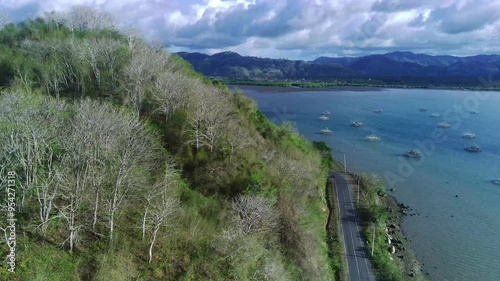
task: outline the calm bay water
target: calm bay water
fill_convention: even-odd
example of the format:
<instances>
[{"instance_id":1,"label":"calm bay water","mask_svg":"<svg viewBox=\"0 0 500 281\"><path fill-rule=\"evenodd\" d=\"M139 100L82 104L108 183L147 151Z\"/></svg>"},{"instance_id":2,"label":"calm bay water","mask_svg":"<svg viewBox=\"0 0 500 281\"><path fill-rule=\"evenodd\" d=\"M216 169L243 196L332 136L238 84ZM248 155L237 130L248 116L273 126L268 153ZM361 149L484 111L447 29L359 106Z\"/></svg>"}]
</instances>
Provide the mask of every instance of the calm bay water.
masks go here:
<instances>
[{"instance_id":1,"label":"calm bay water","mask_svg":"<svg viewBox=\"0 0 500 281\"><path fill-rule=\"evenodd\" d=\"M360 172L372 172L385 179L387 174L402 175L405 181L394 184L397 190L392 194L401 202L412 207L420 216L406 216L403 227L426 271L430 273L432 280L479 280L483 281L500 280L500 186L492 185L489 180L500 178L500 92L491 93L464 91L401 89L392 89L357 91L340 91L275 88L266 87L239 87L257 101L260 110L274 122L291 121L295 122L300 132L310 140L325 141L333 148L334 157L340 161L346 153L348 170ZM455 106L465 104L473 107L478 100L478 114L461 117L454 113L447 114L453 127L444 130L446 141L435 144L435 151L424 156L422 163L413 161L415 171L409 177L397 171L402 164L401 154L416 146L416 141L431 140L433 131L444 117L432 118L431 113L438 112L442 115L447 111L453 112ZM469 130L478 135L474 141L484 150L480 153L470 153L463 150L464 146L474 143L461 137L462 133ZM362 139L373 132L382 138L378 143L367 142ZM325 109L332 113L330 120L321 122L318 118ZM320 135L319 131L326 126L335 132L331 136ZM349 124L357 119L365 125L356 129ZM382 114L373 113L378 108L384 109ZM427 108L429 112L419 112L418 108ZM480 100L474 95L490 96Z\"/></svg>"}]
</instances>

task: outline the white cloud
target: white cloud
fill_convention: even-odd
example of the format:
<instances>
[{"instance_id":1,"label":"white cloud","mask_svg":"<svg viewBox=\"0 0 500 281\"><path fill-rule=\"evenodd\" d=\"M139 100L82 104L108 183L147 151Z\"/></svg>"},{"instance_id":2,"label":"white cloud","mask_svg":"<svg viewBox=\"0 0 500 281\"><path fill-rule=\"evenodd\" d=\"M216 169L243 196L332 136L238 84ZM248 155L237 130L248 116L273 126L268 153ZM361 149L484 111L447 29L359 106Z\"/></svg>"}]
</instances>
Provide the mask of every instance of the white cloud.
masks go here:
<instances>
[{"instance_id":1,"label":"white cloud","mask_svg":"<svg viewBox=\"0 0 500 281\"><path fill-rule=\"evenodd\" d=\"M314 0L116 0L75 0L71 1L53 0L0 0L0 10L8 12L15 19L42 15L45 11L66 10L73 5L88 5L111 13L117 21L124 25L134 25L143 30L146 36L160 38L174 50L210 52L229 50L248 55L310 59L320 55L355 55L402 50L440 54L470 55L484 53L500 52L500 22L500 2L484 0L427 0L415 1L393 0Z\"/></svg>"}]
</instances>

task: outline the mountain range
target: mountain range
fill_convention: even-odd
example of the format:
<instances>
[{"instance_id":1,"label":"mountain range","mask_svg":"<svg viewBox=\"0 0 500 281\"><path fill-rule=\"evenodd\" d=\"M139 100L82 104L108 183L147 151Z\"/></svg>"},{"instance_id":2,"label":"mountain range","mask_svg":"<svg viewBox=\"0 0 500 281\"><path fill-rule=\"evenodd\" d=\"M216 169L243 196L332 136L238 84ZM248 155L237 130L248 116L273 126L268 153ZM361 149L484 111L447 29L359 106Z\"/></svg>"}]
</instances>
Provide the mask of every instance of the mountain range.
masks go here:
<instances>
[{"instance_id":1,"label":"mountain range","mask_svg":"<svg viewBox=\"0 0 500 281\"><path fill-rule=\"evenodd\" d=\"M478 77L482 77L486 80L490 77L500 77L500 55L481 55L462 57L445 55L441 56L434 56L409 52L396 52L358 57L320 57L311 61L263 58L248 56L242 56L234 52L227 51L211 55L197 53L179 52L178 55L192 64L196 70L208 76L242 80L297 80L302 79L314 81L329 81L337 79L375 79L383 81L395 81L407 83L455 84L461 85L480 84Z\"/></svg>"}]
</instances>

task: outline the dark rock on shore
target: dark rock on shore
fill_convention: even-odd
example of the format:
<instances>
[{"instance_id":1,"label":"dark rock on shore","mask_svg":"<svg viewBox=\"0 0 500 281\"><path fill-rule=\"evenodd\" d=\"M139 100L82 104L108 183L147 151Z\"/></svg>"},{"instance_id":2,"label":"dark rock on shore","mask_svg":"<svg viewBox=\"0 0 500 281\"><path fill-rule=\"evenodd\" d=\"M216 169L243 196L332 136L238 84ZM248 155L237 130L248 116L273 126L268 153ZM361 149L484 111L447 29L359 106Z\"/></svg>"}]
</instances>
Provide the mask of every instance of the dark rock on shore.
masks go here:
<instances>
[{"instance_id":1,"label":"dark rock on shore","mask_svg":"<svg viewBox=\"0 0 500 281\"><path fill-rule=\"evenodd\" d=\"M404 279L408 281L413 280L423 280L427 279L423 271L421 263L417 260L414 252L411 248L411 240L408 239L401 228L402 221L406 214L410 211L410 207L402 203L398 203L392 196L386 196L381 198L382 201L389 213L391 209L393 214L389 218L386 225L386 231L388 235L387 239L390 247L388 248L389 254L394 246L395 254L398 258L393 261L399 264L406 274L403 274ZM408 274L413 273L413 277Z\"/></svg>"}]
</instances>

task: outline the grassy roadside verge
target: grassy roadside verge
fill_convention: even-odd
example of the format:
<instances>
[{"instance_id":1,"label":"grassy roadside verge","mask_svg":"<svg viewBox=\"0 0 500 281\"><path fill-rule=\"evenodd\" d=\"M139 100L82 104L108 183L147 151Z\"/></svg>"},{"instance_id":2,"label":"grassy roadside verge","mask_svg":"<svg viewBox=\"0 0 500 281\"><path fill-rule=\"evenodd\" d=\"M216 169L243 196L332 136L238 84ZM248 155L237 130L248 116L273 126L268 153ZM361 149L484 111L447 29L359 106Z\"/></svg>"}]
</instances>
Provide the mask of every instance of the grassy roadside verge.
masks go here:
<instances>
[{"instance_id":1,"label":"grassy roadside verge","mask_svg":"<svg viewBox=\"0 0 500 281\"><path fill-rule=\"evenodd\" d=\"M347 266L345 263L345 252L340 230L340 222L338 208L334 190L334 183L328 178L325 184L325 196L328 209L328 216L326 226L326 232L327 236L326 239L328 250L328 256L331 269L335 280L338 281L348 281L347 272ZM313 142L313 146L321 153L323 161L323 169L329 173L330 168L336 170L341 167L333 160L331 148L327 146L325 142Z\"/></svg>"}]
</instances>

